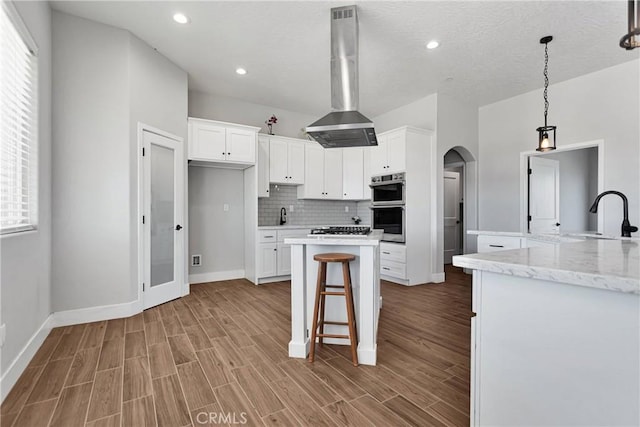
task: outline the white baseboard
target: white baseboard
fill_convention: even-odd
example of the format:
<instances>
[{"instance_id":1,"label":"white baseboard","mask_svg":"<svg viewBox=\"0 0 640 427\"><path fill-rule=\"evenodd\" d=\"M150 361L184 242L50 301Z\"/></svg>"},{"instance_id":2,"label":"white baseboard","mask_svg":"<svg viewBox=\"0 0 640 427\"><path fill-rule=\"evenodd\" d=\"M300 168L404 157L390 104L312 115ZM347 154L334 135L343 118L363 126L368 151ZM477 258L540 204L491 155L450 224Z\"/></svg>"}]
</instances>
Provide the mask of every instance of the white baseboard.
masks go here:
<instances>
[{"instance_id":1,"label":"white baseboard","mask_svg":"<svg viewBox=\"0 0 640 427\"><path fill-rule=\"evenodd\" d=\"M229 280L240 279L245 277L245 270L243 269L241 270L232 270L228 271L214 272L199 274L193 274L189 275L189 283L191 284L212 282L216 281Z\"/></svg>"},{"instance_id":2,"label":"white baseboard","mask_svg":"<svg viewBox=\"0 0 640 427\"><path fill-rule=\"evenodd\" d=\"M43 323L27 343L5 372L0 379L0 402L3 402L30 362L47 337L52 327L51 324L51 314Z\"/></svg>"},{"instance_id":3,"label":"white baseboard","mask_svg":"<svg viewBox=\"0 0 640 427\"><path fill-rule=\"evenodd\" d=\"M434 283L441 283L445 281L445 273L443 272L441 273L433 273L432 276L431 282Z\"/></svg>"},{"instance_id":4,"label":"white baseboard","mask_svg":"<svg viewBox=\"0 0 640 427\"><path fill-rule=\"evenodd\" d=\"M51 320L50 327L58 327L107 320L133 316L143 311L143 307L141 301L134 301L126 303L109 305L57 312L51 314Z\"/></svg>"},{"instance_id":5,"label":"white baseboard","mask_svg":"<svg viewBox=\"0 0 640 427\"><path fill-rule=\"evenodd\" d=\"M278 282L284 281L288 281L292 280L290 275L285 275L283 276L276 276L263 278L259 278L257 284L264 284Z\"/></svg>"}]
</instances>

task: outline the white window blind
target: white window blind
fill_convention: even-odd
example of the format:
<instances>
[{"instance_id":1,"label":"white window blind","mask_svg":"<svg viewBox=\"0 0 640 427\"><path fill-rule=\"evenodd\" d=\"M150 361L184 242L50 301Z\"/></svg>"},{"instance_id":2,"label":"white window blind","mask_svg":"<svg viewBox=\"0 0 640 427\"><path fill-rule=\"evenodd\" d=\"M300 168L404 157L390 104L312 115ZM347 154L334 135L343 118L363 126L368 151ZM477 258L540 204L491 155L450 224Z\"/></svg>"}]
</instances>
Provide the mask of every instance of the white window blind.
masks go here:
<instances>
[{"instance_id":1,"label":"white window blind","mask_svg":"<svg viewBox=\"0 0 640 427\"><path fill-rule=\"evenodd\" d=\"M34 42L12 4L3 1L0 10L0 168L0 233L4 234L34 229L37 223L37 52Z\"/></svg>"}]
</instances>

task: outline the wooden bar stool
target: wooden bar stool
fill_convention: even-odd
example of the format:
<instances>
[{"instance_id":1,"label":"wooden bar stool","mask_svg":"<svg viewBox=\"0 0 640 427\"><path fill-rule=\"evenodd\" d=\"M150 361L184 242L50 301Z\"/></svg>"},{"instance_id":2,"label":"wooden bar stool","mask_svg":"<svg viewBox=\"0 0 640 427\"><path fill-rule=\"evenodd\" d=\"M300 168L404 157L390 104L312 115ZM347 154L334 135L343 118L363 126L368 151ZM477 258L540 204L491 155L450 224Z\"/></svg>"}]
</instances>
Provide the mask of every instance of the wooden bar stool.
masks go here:
<instances>
[{"instance_id":1,"label":"wooden bar stool","mask_svg":"<svg viewBox=\"0 0 640 427\"><path fill-rule=\"evenodd\" d=\"M349 339L350 343L353 365L358 367L357 346L358 340L354 304L351 286L351 280L349 262L355 259L355 255L343 253L326 253L314 255L314 260L319 262L317 285L312 326L311 345L309 357L310 362L314 362L316 336L321 346L324 337L333 338ZM347 322L328 321L324 320L326 301L326 296L344 296L346 302L347 318ZM327 271L327 263L342 263L343 279L343 284L327 285L326 281ZM348 326L349 331L349 335L333 334L324 334L324 324L335 325L341 325ZM332 289L343 289L343 291L327 291L327 288Z\"/></svg>"}]
</instances>

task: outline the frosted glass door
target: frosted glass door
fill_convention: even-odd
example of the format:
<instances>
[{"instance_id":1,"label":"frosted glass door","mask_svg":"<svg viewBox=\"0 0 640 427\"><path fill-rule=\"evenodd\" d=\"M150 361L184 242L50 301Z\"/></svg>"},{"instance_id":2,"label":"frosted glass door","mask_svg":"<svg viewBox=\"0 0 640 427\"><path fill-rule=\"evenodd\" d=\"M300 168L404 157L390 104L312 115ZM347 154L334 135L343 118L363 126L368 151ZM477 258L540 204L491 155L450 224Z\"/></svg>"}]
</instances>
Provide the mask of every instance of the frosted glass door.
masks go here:
<instances>
[{"instance_id":1,"label":"frosted glass door","mask_svg":"<svg viewBox=\"0 0 640 427\"><path fill-rule=\"evenodd\" d=\"M183 144L179 141L146 131L144 131L144 154L143 158L144 182L143 188L144 212L143 224L144 234L144 307L148 308L182 296L183 273L182 269L183 261L183 205L182 198L184 166L183 161Z\"/></svg>"},{"instance_id":2,"label":"frosted glass door","mask_svg":"<svg viewBox=\"0 0 640 427\"><path fill-rule=\"evenodd\" d=\"M174 261L174 250L175 246L174 235L176 221L174 215L175 208L174 167L174 159L175 155L174 150L151 143L150 149L151 197L151 213L150 217L151 237L151 254L151 271L150 286L152 287L173 281L175 276Z\"/></svg>"}]
</instances>

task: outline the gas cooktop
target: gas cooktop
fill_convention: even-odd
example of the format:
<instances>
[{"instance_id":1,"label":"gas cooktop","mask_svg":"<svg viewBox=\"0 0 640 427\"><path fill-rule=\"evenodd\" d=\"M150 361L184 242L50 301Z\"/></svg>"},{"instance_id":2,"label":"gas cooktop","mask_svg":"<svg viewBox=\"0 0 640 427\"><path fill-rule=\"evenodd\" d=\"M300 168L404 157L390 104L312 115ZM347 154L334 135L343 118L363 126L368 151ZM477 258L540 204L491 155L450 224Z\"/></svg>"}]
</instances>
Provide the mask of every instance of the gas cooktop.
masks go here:
<instances>
[{"instance_id":1,"label":"gas cooktop","mask_svg":"<svg viewBox=\"0 0 640 427\"><path fill-rule=\"evenodd\" d=\"M330 226L326 227L323 227L311 229L310 235L368 235L371 231L370 227L366 226Z\"/></svg>"}]
</instances>

